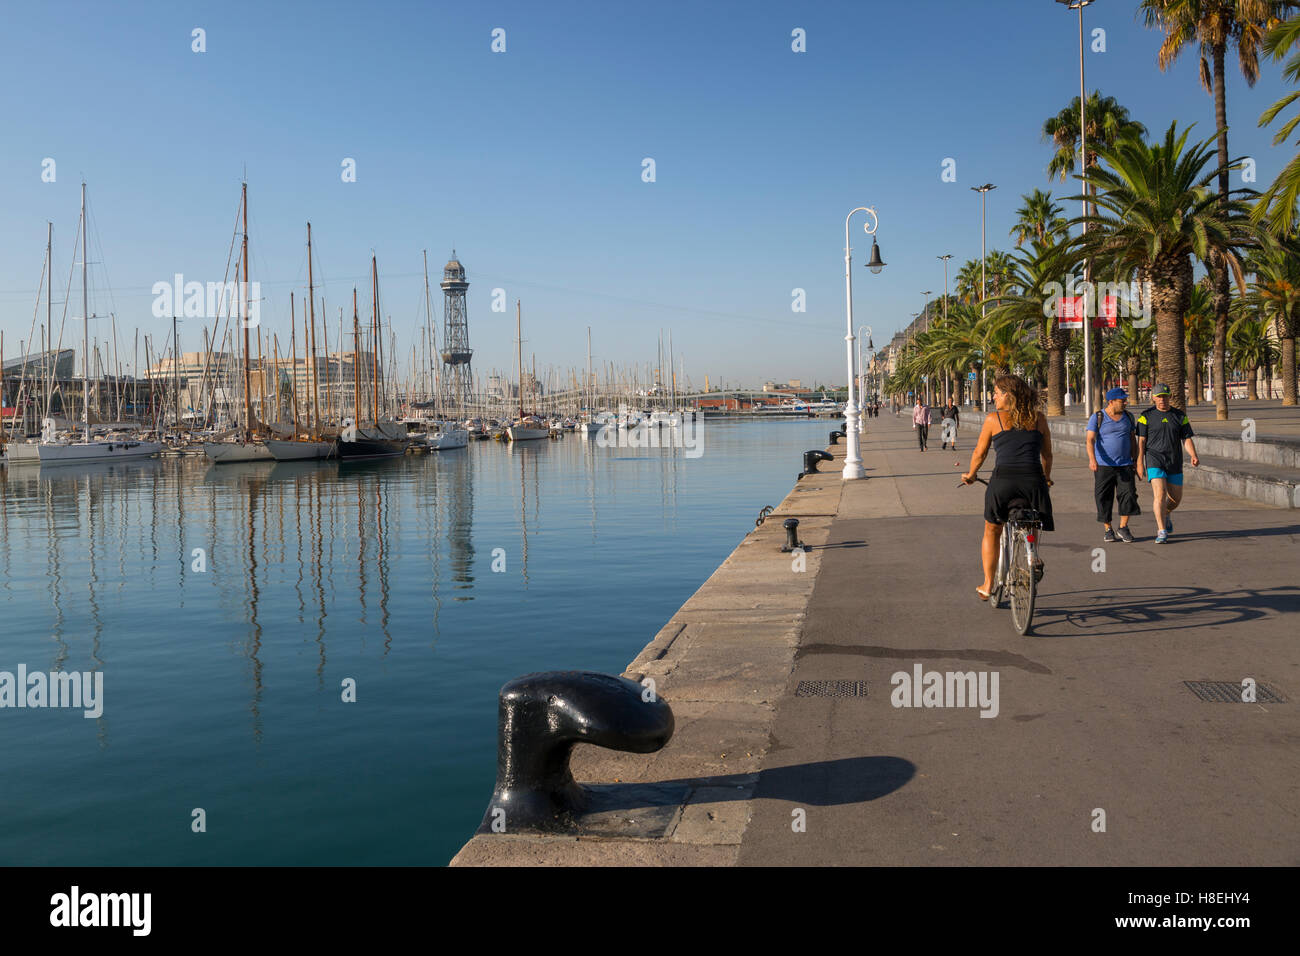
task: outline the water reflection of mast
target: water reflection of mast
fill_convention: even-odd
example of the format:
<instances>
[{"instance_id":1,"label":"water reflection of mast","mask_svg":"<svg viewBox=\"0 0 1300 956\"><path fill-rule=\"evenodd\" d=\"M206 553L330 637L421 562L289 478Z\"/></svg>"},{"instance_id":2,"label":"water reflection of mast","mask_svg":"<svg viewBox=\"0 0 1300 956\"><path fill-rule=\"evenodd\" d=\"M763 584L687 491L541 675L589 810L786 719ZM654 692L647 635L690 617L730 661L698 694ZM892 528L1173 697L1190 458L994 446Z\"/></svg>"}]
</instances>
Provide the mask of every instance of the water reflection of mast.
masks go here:
<instances>
[{"instance_id":1,"label":"water reflection of mast","mask_svg":"<svg viewBox=\"0 0 1300 956\"><path fill-rule=\"evenodd\" d=\"M51 595L55 614L54 619L53 633L58 649L52 670L60 672L69 655L69 646L64 638L64 612L61 600L63 589L60 556L54 511L53 481L43 481L40 489L45 502L47 555L47 571L52 584Z\"/></svg>"},{"instance_id":2,"label":"water reflection of mast","mask_svg":"<svg viewBox=\"0 0 1300 956\"><path fill-rule=\"evenodd\" d=\"M390 593L389 588L387 558L384 536L384 526L388 516L382 491L384 486L383 473L375 473L375 501L376 509L375 514L377 557L380 585L381 630L384 636L384 645L383 657L391 650L391 634L388 629L390 615L388 605Z\"/></svg>"},{"instance_id":3,"label":"water reflection of mast","mask_svg":"<svg viewBox=\"0 0 1300 956\"><path fill-rule=\"evenodd\" d=\"M458 463L457 471L451 478L451 487L448 538L453 586L453 590L470 591L473 586L473 561L475 552L472 535L473 519L473 474L469 464L468 451L463 455L453 451ZM470 593L455 597L456 601L468 601L474 599Z\"/></svg>"},{"instance_id":4,"label":"water reflection of mast","mask_svg":"<svg viewBox=\"0 0 1300 956\"><path fill-rule=\"evenodd\" d=\"M521 573L526 586L528 582L527 568L528 552L527 525L526 476L526 461L528 454L521 449L520 454L520 475L521 483L520 506L520 522L522 545ZM511 446L512 450L516 443L512 442Z\"/></svg>"},{"instance_id":5,"label":"water reflection of mast","mask_svg":"<svg viewBox=\"0 0 1300 956\"><path fill-rule=\"evenodd\" d=\"M257 568L255 512L257 508L260 479L250 479L249 485L247 538L248 542L246 570L249 590L249 619L252 630L248 656L252 666L253 692L250 701L250 710L253 716L253 735L256 743L261 744L262 731L260 703L263 691L262 678L263 665L258 655L260 650L262 630L258 615L259 591L256 575Z\"/></svg>"},{"instance_id":6,"label":"water reflection of mast","mask_svg":"<svg viewBox=\"0 0 1300 956\"><path fill-rule=\"evenodd\" d=\"M98 581L96 553L98 546L96 530L101 524L96 519L96 499L90 475L86 474L87 519L89 546L88 605L91 612L92 633L91 638L91 674L102 670L104 662L100 656L101 644L102 620L96 597L96 588ZM107 746L105 719L102 714L96 720L98 737L102 748Z\"/></svg>"}]
</instances>

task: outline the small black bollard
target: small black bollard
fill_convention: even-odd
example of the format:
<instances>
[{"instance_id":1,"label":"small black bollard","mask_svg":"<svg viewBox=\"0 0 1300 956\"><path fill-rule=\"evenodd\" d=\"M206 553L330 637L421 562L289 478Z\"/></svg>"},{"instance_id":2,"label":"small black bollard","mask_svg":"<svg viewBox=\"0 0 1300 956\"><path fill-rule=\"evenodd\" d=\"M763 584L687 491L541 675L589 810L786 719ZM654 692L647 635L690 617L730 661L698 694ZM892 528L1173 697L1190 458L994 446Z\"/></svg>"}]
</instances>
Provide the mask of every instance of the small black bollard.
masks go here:
<instances>
[{"instance_id":1,"label":"small black bollard","mask_svg":"<svg viewBox=\"0 0 1300 956\"><path fill-rule=\"evenodd\" d=\"M803 461L804 467L804 474L808 474L819 473L817 465L822 461L830 461L834 460L834 456L822 450L809 450L804 453Z\"/></svg>"},{"instance_id":2,"label":"small black bollard","mask_svg":"<svg viewBox=\"0 0 1300 956\"><path fill-rule=\"evenodd\" d=\"M669 705L642 686L628 679L593 672L553 671L527 675L508 682L500 691L498 721L498 766L495 792L478 832L571 831L580 828L578 818L590 804L588 791L574 781L568 765L573 746L582 742L625 752L648 753L660 750L672 736L675 722Z\"/></svg>"},{"instance_id":3,"label":"small black bollard","mask_svg":"<svg viewBox=\"0 0 1300 956\"><path fill-rule=\"evenodd\" d=\"M834 430L829 433L829 443L833 446L838 444L838 439L847 437L846 432L841 430Z\"/></svg>"},{"instance_id":4,"label":"small black bollard","mask_svg":"<svg viewBox=\"0 0 1300 956\"><path fill-rule=\"evenodd\" d=\"M796 518L788 518L783 523L787 537L785 545L781 549L781 553L788 553L797 549L806 551L811 550L798 540L798 535L797 531L800 521Z\"/></svg>"}]
</instances>

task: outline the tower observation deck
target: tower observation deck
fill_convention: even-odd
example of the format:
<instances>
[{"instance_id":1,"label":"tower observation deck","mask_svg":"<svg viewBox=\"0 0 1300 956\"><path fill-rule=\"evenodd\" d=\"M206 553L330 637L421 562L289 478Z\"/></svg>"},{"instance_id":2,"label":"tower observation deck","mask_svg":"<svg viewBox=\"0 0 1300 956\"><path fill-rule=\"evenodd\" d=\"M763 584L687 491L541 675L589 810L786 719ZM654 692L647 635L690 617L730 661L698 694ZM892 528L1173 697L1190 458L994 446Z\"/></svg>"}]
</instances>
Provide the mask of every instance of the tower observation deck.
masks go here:
<instances>
[{"instance_id":1,"label":"tower observation deck","mask_svg":"<svg viewBox=\"0 0 1300 956\"><path fill-rule=\"evenodd\" d=\"M443 367L442 375L443 407L445 413L461 417L471 399L472 385L472 352L469 343L466 297L468 286L464 269L453 250L452 257L444 268L444 276L440 285L444 292L444 332L441 356Z\"/></svg>"}]
</instances>

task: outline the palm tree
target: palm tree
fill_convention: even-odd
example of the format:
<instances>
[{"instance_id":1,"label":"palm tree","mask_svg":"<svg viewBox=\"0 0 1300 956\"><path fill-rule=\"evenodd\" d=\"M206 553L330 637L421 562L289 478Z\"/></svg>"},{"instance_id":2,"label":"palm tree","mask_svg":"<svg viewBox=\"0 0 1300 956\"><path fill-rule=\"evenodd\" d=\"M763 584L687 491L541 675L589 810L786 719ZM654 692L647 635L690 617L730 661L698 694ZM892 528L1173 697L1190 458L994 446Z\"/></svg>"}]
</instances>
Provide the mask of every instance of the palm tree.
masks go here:
<instances>
[{"instance_id":1,"label":"palm tree","mask_svg":"<svg viewBox=\"0 0 1300 956\"><path fill-rule=\"evenodd\" d=\"M988 315L988 322L1009 324L1032 336L1038 349L1047 355L1046 376L1047 415L1052 416L1064 415L1065 370L1065 356L1070 337L1068 332L1060 329L1055 313L1055 294L1049 294L1046 286L1061 274L1061 262L1056 250L1051 244L1035 241L1032 247L1011 260L1011 271L1007 278L1008 287L1003 295L994 300L994 306Z\"/></svg>"},{"instance_id":2,"label":"palm tree","mask_svg":"<svg viewBox=\"0 0 1300 956\"><path fill-rule=\"evenodd\" d=\"M999 250L991 250L987 252L986 265L986 279L988 287L987 296L1000 296L1009 288L1015 268L1015 259L1007 253Z\"/></svg>"},{"instance_id":3,"label":"palm tree","mask_svg":"<svg viewBox=\"0 0 1300 956\"><path fill-rule=\"evenodd\" d=\"M1098 150L1112 146L1124 135L1131 134L1145 136L1147 131L1143 125L1130 118L1128 110L1111 97L1104 97L1098 90L1089 95L1086 106L1086 141L1087 153L1083 162L1084 172L1096 166ZM1051 141L1057 149L1048 167L1048 180L1057 177L1063 182L1075 171L1080 137L1080 99L1076 96L1065 109L1043 123L1043 136ZM1100 352L1101 330L1085 328L1084 333L1092 336L1094 356ZM1100 379L1094 385L1094 397L1099 397ZM1089 205L1085 210L1085 215L1091 215L1095 210ZM1091 279L1091 269L1085 269L1085 279Z\"/></svg>"},{"instance_id":4,"label":"palm tree","mask_svg":"<svg viewBox=\"0 0 1300 956\"><path fill-rule=\"evenodd\" d=\"M1213 290L1208 274L1193 287L1184 319L1184 343L1188 373L1188 406L1200 404L1203 388L1201 377L1201 357L1212 347L1214 326L1213 303Z\"/></svg>"},{"instance_id":5,"label":"palm tree","mask_svg":"<svg viewBox=\"0 0 1300 956\"><path fill-rule=\"evenodd\" d=\"M1285 242L1271 244L1251 258L1251 269L1256 276L1246 300L1263 315L1271 318L1280 349L1283 406L1297 405L1296 354L1296 336L1300 329L1300 238L1293 237Z\"/></svg>"},{"instance_id":6,"label":"palm tree","mask_svg":"<svg viewBox=\"0 0 1300 956\"><path fill-rule=\"evenodd\" d=\"M1299 225L1296 214L1297 201L1300 196L1300 153L1296 154L1260 199L1254 214L1257 221L1266 217L1275 235L1291 235ZM1280 23L1265 36L1264 50L1275 59L1280 59L1292 52L1283 71L1284 78L1294 83L1300 83L1300 15ZM1300 91L1294 91L1282 97L1261 115L1258 126L1269 125L1285 109L1300 98ZM1289 120L1275 135L1273 145L1278 145L1293 133L1300 121L1300 115Z\"/></svg>"},{"instance_id":7,"label":"palm tree","mask_svg":"<svg viewBox=\"0 0 1300 956\"><path fill-rule=\"evenodd\" d=\"M1105 349L1107 356L1117 369L1122 370L1126 381L1126 387L1132 401L1137 402L1141 375L1147 363L1154 345L1154 330L1151 326L1139 327L1130 322L1124 322L1119 324L1115 332L1106 343Z\"/></svg>"},{"instance_id":8,"label":"palm tree","mask_svg":"<svg viewBox=\"0 0 1300 956\"><path fill-rule=\"evenodd\" d=\"M1087 224L1088 231L1073 241L1077 253L1120 275L1139 270L1151 283L1151 307L1155 318L1160 380L1169 385L1176 400L1183 400L1185 382L1183 317L1189 306L1193 281L1193 255L1203 262L1220 255L1244 289L1244 275L1237 253L1253 243L1259 231L1250 224L1247 206L1241 200L1230 198L1226 208L1207 186L1215 174L1209 140L1187 148L1188 129L1178 134L1176 121L1167 130L1163 143L1148 144L1135 134L1125 134L1113 148L1098 149L1106 165L1098 164L1082 176L1100 212L1074 220L1072 224Z\"/></svg>"},{"instance_id":9,"label":"palm tree","mask_svg":"<svg viewBox=\"0 0 1300 956\"><path fill-rule=\"evenodd\" d=\"M964 263L957 273L955 280L956 297L961 301L969 304L977 300L981 281L981 259L975 258Z\"/></svg>"},{"instance_id":10,"label":"palm tree","mask_svg":"<svg viewBox=\"0 0 1300 956\"><path fill-rule=\"evenodd\" d=\"M1032 192L1023 196L1024 204L1017 212L1017 220L1010 233L1015 238L1017 249L1027 240L1035 241L1041 245L1055 242L1056 235L1064 230L1065 220L1062 215L1064 209L1052 200L1050 191L1035 189Z\"/></svg>"},{"instance_id":11,"label":"palm tree","mask_svg":"<svg viewBox=\"0 0 1300 956\"><path fill-rule=\"evenodd\" d=\"M1088 153L1084 166L1089 169L1096 164L1096 150L1114 145L1125 132L1134 132L1144 136L1148 132L1142 124L1130 119L1128 110L1111 97L1102 97L1098 89L1089 95L1087 105L1087 141ZM1080 121L1080 98L1075 96L1069 106L1044 122L1042 132L1044 139L1049 139L1056 149L1047 169L1049 180L1056 178L1063 182L1075 173L1078 150Z\"/></svg>"},{"instance_id":12,"label":"palm tree","mask_svg":"<svg viewBox=\"0 0 1300 956\"><path fill-rule=\"evenodd\" d=\"M1230 200L1225 81L1225 60L1229 44L1236 47L1240 69L1248 85L1253 87L1259 74L1259 53L1268 30L1277 24L1281 14L1297 4L1287 0L1142 0L1139 8L1148 27L1159 28L1165 34L1157 57L1160 70L1166 70L1183 51L1194 44L1198 47L1201 84L1214 98L1218 161L1218 194L1225 215ZM1213 272L1215 323L1213 371L1215 383L1216 420L1226 420L1228 416L1225 371L1230 294L1229 266L1216 256L1206 265Z\"/></svg>"},{"instance_id":13,"label":"palm tree","mask_svg":"<svg viewBox=\"0 0 1300 956\"><path fill-rule=\"evenodd\" d=\"M1270 367L1276 362L1277 352L1276 346L1268 334L1269 319L1262 317L1253 309L1245 306L1232 324L1229 335L1233 367L1245 370L1248 400L1258 400L1257 383L1259 368Z\"/></svg>"}]
</instances>

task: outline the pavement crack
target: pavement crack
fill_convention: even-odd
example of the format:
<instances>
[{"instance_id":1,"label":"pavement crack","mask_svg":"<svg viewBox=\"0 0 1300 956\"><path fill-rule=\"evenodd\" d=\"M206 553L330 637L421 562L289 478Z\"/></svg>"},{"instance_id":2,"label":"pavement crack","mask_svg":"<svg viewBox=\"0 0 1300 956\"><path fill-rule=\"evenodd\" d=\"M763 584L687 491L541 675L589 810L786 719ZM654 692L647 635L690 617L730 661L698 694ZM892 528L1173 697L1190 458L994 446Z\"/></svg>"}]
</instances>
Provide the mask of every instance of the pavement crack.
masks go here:
<instances>
[{"instance_id":1,"label":"pavement crack","mask_svg":"<svg viewBox=\"0 0 1300 956\"><path fill-rule=\"evenodd\" d=\"M1022 655L1010 652L977 648L900 648L866 645L851 645L818 643L801 646L795 652L795 661L809 655L829 654L905 660L935 660L939 659L980 661L987 664L1016 668L1039 674L1052 674L1051 669Z\"/></svg>"}]
</instances>

